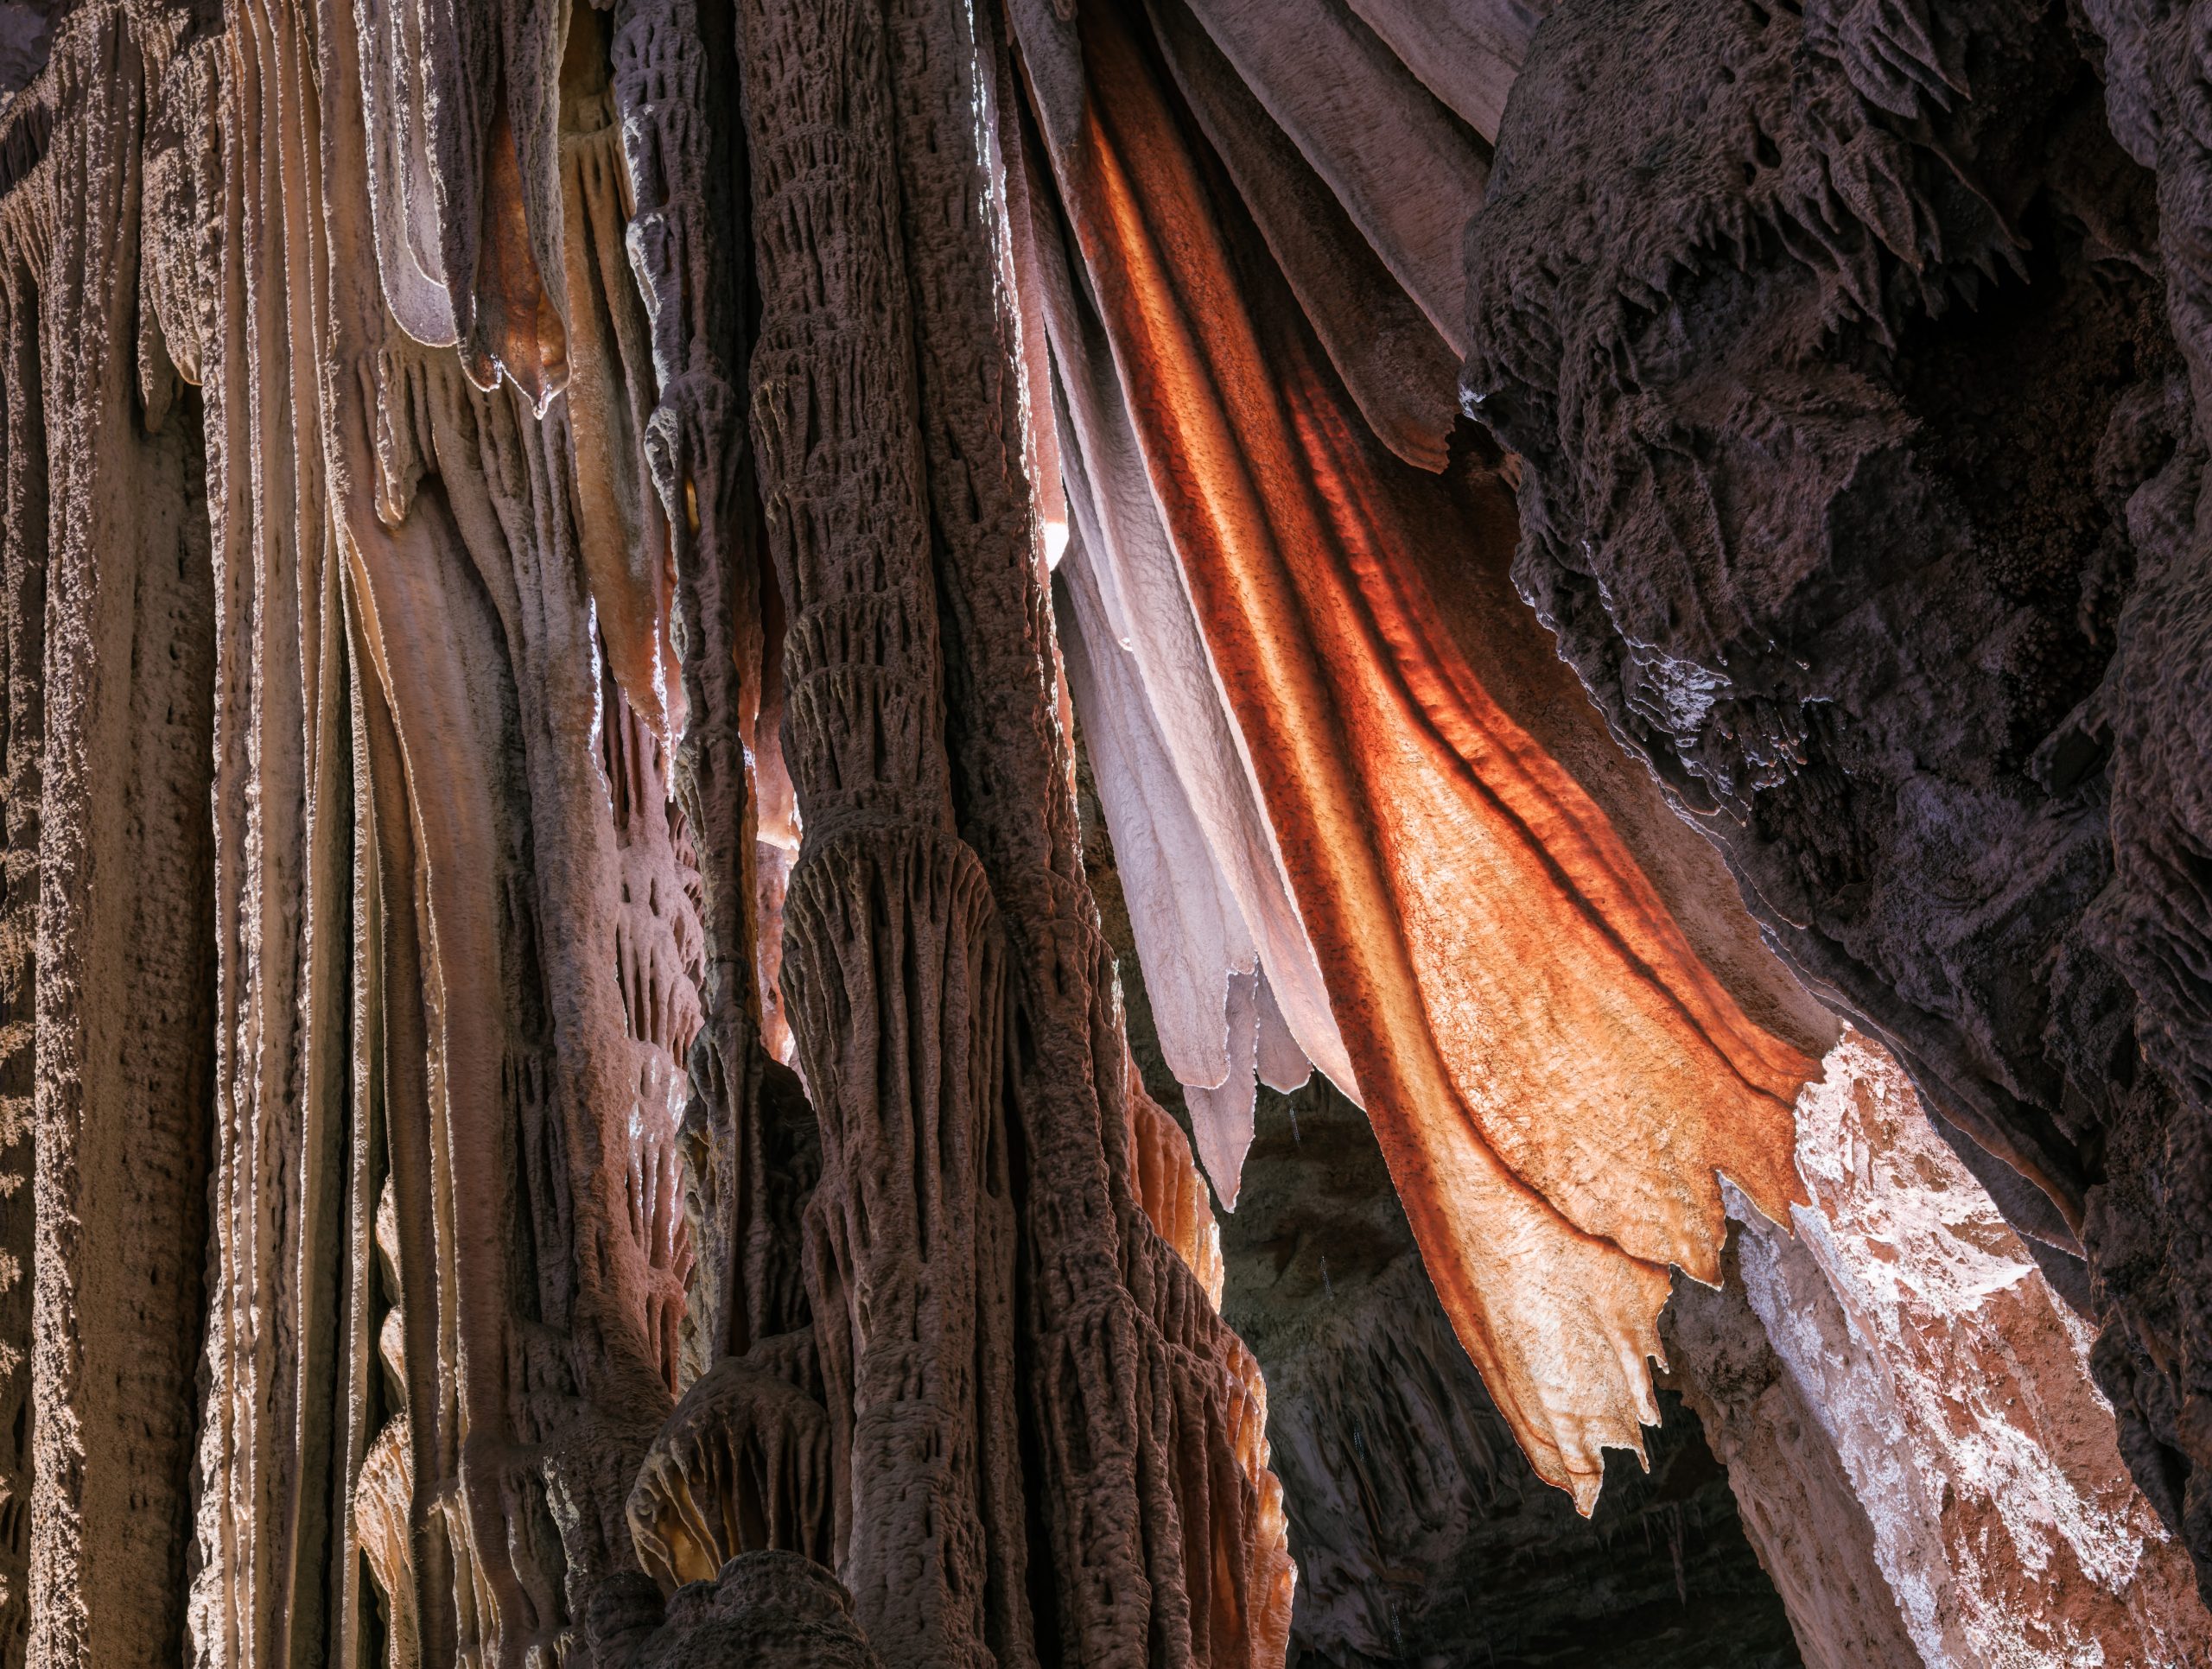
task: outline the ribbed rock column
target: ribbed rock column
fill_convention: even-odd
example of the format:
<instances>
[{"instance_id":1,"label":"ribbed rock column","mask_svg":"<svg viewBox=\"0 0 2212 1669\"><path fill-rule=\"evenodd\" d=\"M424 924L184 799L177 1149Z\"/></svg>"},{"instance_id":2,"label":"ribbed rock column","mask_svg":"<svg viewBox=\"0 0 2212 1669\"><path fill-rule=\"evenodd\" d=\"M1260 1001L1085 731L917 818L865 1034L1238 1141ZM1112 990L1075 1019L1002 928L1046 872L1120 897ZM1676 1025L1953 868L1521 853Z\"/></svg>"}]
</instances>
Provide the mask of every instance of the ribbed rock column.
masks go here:
<instances>
[{"instance_id":1,"label":"ribbed rock column","mask_svg":"<svg viewBox=\"0 0 2212 1669\"><path fill-rule=\"evenodd\" d=\"M883 19L873 0L787 7L753 1L742 22L763 320L753 365L753 425L777 572L789 605L787 753L807 834L785 903L785 993L823 1136L822 1179L812 1205L810 1282L842 1481L836 1527L842 1566L867 1634L905 1665L988 1663L1019 1606L1023 1530L1009 1406L979 1402L976 1367L1011 1349L1012 1250L999 1103L1005 972L993 905L976 855L952 833L936 608L892 133Z\"/></svg>"}]
</instances>

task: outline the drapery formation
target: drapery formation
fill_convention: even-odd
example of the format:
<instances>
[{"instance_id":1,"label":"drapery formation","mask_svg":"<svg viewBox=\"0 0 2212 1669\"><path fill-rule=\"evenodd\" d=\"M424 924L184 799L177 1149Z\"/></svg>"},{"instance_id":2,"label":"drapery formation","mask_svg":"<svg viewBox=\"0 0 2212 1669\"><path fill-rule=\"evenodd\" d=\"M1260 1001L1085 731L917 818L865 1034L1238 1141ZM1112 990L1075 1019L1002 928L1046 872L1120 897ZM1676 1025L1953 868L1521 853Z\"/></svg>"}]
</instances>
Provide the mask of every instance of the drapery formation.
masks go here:
<instances>
[{"instance_id":1,"label":"drapery formation","mask_svg":"<svg viewBox=\"0 0 2212 1669\"><path fill-rule=\"evenodd\" d=\"M1197 1087L1192 1112L1217 1187L1233 1200L1255 1071L1292 1042L1367 1106L1446 1309L1541 1475L1591 1502L1606 1446L1639 1448L1669 1263L1713 1282L1725 1234L1719 1173L1777 1215L1802 1192L1791 1168L1791 1101L1815 1068L1827 1024L1738 927L1717 866L1642 782L1608 766L1597 718L1544 656L1530 620L1499 582L1513 522L1497 480L1379 396L1392 365L1449 363L1461 281L1433 220L1471 212L1484 169L1478 142L1434 104L1377 95L1384 143L1433 190L1375 194L1376 131L1361 122L1361 74L1413 78L1366 33L1366 68L1324 99L1289 47L1234 5L1161 1L1146 11L1086 4L1070 24L1037 6L1015 9L1076 279L1057 276L1058 225L1038 238L1066 423L1073 553L1065 589L1084 644L1075 684L1121 852L1156 843L1174 855L1132 878L1132 914L1149 974L1194 1009L1162 1025L1169 1064ZM1345 334L1331 256L1362 293L1397 296L1372 345Z\"/></svg>"},{"instance_id":2,"label":"drapery formation","mask_svg":"<svg viewBox=\"0 0 2212 1669\"><path fill-rule=\"evenodd\" d=\"M645 22L580 14L562 96L467 103L412 88L370 98L391 48L339 14L253 11L198 48L219 114L213 171L190 196L226 276L194 350L226 471L216 529L225 665L215 723L221 997L208 1414L201 1435L196 1647L217 1663L271 1663L318 1640L371 1659L385 1628L426 1660L513 1661L559 1648L592 1586L630 1561L620 1494L671 1399L687 1252L673 1165L683 1057L700 1023L698 884L667 789L665 692L622 681L629 657L594 621L628 618L579 541L594 446L631 436L594 461L640 479L653 378L633 282L594 341L607 301L544 290L589 266L620 207L611 61L639 98ZM412 198L415 223L450 236L416 251L450 311L410 340L386 305L371 155L410 149L468 158L441 181L447 219ZM373 1452L398 1474L408 1513L377 1597L353 1551L362 1528L325 1480L353 1476ZM625 422L572 430L559 392L569 342L633 358L614 387ZM564 217L527 194L560 162L584 175L595 209ZM517 29L504 42L510 89L548 43ZM390 1272L379 1269L369 1226L390 1209Z\"/></svg>"},{"instance_id":3,"label":"drapery formation","mask_svg":"<svg viewBox=\"0 0 2212 1669\"><path fill-rule=\"evenodd\" d=\"M1130 1082L1113 969L1083 877L1031 467L997 186L1003 37L935 0L728 12L671 0L562 7L276 3L78 9L0 134L8 860L0 901L0 1391L23 1445L8 1475L0 1631L50 1664L651 1664L728 1640L907 1664L1280 1662L1293 1581L1257 1367L1214 1311L1220 1257L1185 1139Z\"/></svg>"},{"instance_id":4,"label":"drapery formation","mask_svg":"<svg viewBox=\"0 0 2212 1669\"><path fill-rule=\"evenodd\" d=\"M1093 7L1073 34L948 4L445 8L392 3L74 11L6 131L10 841L10 965L9 1065L35 1116L16 1319L36 1535L9 1550L53 1660L161 1660L184 1633L211 1663L649 1657L672 1620L639 1595L775 1550L834 1562L868 1635L912 1662L1261 1663L1281 1654L1292 1579L1256 1365L1213 1312L1219 1254L1180 1136L1130 1075L1112 968L1081 875L1043 519L1068 530L1075 684L1118 804L1154 797L1147 957L1188 974L1173 1047L1213 1177L1230 1198L1254 1077L1288 1086L1315 1065L1373 1107L1465 1335L1554 1477L1587 1497L1602 1443L1634 1444L1662 1260L1700 1263L1717 1139L1759 1198L1787 1189L1757 1164L1800 1069L1748 949L1682 938L1648 877L1665 831L1607 836L1633 786L1588 740L1499 710L1414 549L1499 507L1447 464L1451 204L1408 217L1374 175L1347 198L1300 159L1345 139L1344 112L1300 105L1300 75L1163 10L1177 77ZM1400 142L1462 198L1480 186L1480 142L1418 109ZM1559 1069L1592 987L1640 1049L1601 1082ZM1455 894L1414 858L1488 842L1484 885ZM1558 1026L1534 1050L1452 1025L1483 1006ZM1661 1086L1658 1124L1617 1117L1629 1070ZM1132 190L1197 239L1151 247ZM1581 898L1516 924L1500 898ZM1560 707L1539 654L1514 688Z\"/></svg>"}]
</instances>

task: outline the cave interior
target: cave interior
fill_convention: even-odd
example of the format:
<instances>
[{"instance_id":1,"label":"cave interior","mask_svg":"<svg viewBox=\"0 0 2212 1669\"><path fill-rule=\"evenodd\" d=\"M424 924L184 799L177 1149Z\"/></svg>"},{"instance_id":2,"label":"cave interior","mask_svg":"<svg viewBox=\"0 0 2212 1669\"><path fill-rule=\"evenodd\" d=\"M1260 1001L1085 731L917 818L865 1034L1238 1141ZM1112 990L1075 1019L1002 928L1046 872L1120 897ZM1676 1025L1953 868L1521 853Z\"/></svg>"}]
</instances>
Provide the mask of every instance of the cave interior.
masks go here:
<instances>
[{"instance_id":1,"label":"cave interior","mask_svg":"<svg viewBox=\"0 0 2212 1669\"><path fill-rule=\"evenodd\" d=\"M2212 1669L2212 0L0 0L0 1669Z\"/></svg>"}]
</instances>

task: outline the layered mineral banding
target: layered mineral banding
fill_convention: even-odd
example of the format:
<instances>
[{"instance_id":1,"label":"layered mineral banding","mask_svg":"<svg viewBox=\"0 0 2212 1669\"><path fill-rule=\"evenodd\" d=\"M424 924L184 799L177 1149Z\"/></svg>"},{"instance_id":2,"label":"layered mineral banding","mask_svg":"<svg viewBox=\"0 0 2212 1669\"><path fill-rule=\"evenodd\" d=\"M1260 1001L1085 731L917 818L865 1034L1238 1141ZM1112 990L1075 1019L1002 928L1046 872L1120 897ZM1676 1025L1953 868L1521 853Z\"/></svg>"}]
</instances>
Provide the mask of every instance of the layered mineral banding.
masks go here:
<instances>
[{"instance_id":1,"label":"layered mineral banding","mask_svg":"<svg viewBox=\"0 0 2212 1669\"><path fill-rule=\"evenodd\" d=\"M2212 1621L2194 1595L2185 1558L2121 1468L2110 1412L2088 1374L2087 1329L2056 1296L1980 1186L1938 1137L1903 1075L1875 1044L1849 1034L1800 1099L1798 1162L1813 1193L1783 1234L1737 1196L1724 1286L1711 1290L1679 1275L1660 1328L1668 1349L1666 1423L1646 1434L1650 1475L1614 1454L1594 1518L1586 1525L1536 1482L1494 1406L1452 1340L1361 1113L1318 1081L1289 1098L1265 1095L1239 1209L1223 1220L1226 1310L1268 1369L1300 1584L1293 1662L1357 1666L1470 1651L1536 1662L1569 1640L1601 1659L1692 1665L1776 1660L1783 1602L1799 1655L1814 1666L2193 1662L2212 1649ZM1085 854L1132 986L1130 1035L1157 1082L1166 1077L1103 818L1091 812Z\"/></svg>"},{"instance_id":2,"label":"layered mineral banding","mask_svg":"<svg viewBox=\"0 0 2212 1669\"><path fill-rule=\"evenodd\" d=\"M1115 612L1103 594L1165 537L1189 594L1121 606L1132 634L1162 635L1157 615L1188 606L1243 746L1297 915L1322 974L1336 1032L1459 1333L1543 1475L1591 1503L1603 1475L1603 1446L1636 1447L1655 1413L1646 1368L1671 1262L1712 1280L1724 1236L1719 1171L1781 1212L1797 1188L1789 1163L1789 1104L1810 1072L1825 1024L1719 906L1707 912L1713 947L1694 945L1661 884L1694 911L1720 893L1710 862L1642 783L1615 771L1592 792L1560 758L1599 756L1591 715L1531 646L1526 613L1481 582L1443 608L1420 551L1495 568L1510 526L1494 475L1465 468L1436 481L1384 451L1344 393L1231 194L1210 187L1205 158L1126 20L1096 7L1071 32L1039 16L1022 37L1037 81L1059 93L1040 113L1096 324L1065 316L1055 335L1064 377L1107 410L1078 427L1070 456L1141 459L1143 479L1103 488L1122 498L1149 492L1160 524L1133 516L1135 552L1088 558L1070 585L1092 670L1077 685L1079 709L1109 739L1103 777L1123 846L1211 834L1225 822L1189 816L1199 796L1224 796L1200 748L1156 736L1189 722L1183 708L1126 715L1157 644L1116 673ZM1234 914L1261 889L1229 885L1198 905L1231 923L1157 923L1141 885L1141 932L1208 935L1252 956L1271 913ZM1249 1095L1258 1031L1238 956L1214 952L1234 1090ZM1222 1109L1199 1103L1198 1145L1229 1199L1242 1142L1214 1132ZM1157 783L1140 837L1128 779ZM1233 874L1252 843L1230 830L1219 873ZM1279 965L1264 948L1255 960L1272 989ZM1121 543L1100 515L1096 540Z\"/></svg>"}]
</instances>

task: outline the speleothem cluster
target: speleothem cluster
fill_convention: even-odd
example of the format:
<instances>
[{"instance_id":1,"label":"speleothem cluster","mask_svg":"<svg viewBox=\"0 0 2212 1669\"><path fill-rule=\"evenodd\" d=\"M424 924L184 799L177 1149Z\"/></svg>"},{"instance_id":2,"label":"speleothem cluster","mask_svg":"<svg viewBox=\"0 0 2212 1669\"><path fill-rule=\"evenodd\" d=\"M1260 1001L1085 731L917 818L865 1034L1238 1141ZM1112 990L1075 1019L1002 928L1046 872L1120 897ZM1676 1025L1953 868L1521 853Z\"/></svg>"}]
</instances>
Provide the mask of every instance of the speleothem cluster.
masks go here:
<instances>
[{"instance_id":1,"label":"speleothem cluster","mask_svg":"<svg viewBox=\"0 0 2212 1669\"><path fill-rule=\"evenodd\" d=\"M1674 1590L1728 1583L1818 1665L2212 1660L2207 1380L2212 604L2198 523L2205 79L2190 10L2001 0L234 0L0 3L0 1665L1274 1668L1496 1657L1516 1561L1569 1559L1624 1451L1660 1465L1626 1510L1670 1514ZM1710 1606L1670 1664L1775 1660Z\"/></svg>"}]
</instances>

